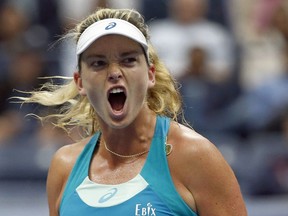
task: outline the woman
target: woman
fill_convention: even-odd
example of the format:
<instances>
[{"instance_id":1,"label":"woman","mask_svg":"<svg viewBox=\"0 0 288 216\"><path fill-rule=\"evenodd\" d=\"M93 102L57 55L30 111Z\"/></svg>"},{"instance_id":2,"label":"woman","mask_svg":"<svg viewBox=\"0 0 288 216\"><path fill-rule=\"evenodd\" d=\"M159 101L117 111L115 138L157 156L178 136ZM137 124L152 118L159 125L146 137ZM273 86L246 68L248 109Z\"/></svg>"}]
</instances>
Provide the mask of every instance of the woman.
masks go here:
<instances>
[{"instance_id":1,"label":"woman","mask_svg":"<svg viewBox=\"0 0 288 216\"><path fill-rule=\"evenodd\" d=\"M47 186L50 216L97 215L161 215L242 216L247 215L241 193L236 179L231 169L214 145L190 128L181 124L176 121L181 109L181 99L174 81L149 44L147 28L141 15L134 10L99 9L78 25L73 32L77 43L78 71L74 73L74 80L66 85L58 87L46 85L50 91L41 90L32 93L31 97L24 99L25 102L35 102L49 106L63 104L65 108L60 114L51 115L45 118L58 118L57 126L66 128L76 126L85 129L87 136L80 142L60 148L53 158L48 175Z\"/></svg>"}]
</instances>

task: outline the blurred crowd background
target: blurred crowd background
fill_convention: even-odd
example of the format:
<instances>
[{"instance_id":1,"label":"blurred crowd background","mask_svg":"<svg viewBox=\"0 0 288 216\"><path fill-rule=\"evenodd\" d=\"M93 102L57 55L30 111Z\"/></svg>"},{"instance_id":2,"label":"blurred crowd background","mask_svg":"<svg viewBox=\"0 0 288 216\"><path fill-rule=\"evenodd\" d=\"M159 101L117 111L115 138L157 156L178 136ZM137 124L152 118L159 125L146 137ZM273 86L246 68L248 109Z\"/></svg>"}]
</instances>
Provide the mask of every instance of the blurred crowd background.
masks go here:
<instances>
[{"instance_id":1,"label":"blurred crowd background","mask_svg":"<svg viewBox=\"0 0 288 216\"><path fill-rule=\"evenodd\" d=\"M210 139L218 147L232 167L238 179L245 197L280 197L288 195L288 19L288 0L282 0L129 0L0 0L0 71L1 75L0 86L0 183L24 181L45 181L51 157L59 147L74 142L78 134L67 136L60 130L54 128L52 123L42 124L32 116L26 116L32 112L44 116L48 109L34 105L21 105L10 102L9 98L37 88L48 80L37 77L64 76L71 77L76 68L75 44L71 41L57 42L61 36L98 7L127 8L135 8L141 12L150 28L151 41L158 53L180 85L180 90L183 97L184 112L186 119L194 129Z\"/></svg>"}]
</instances>

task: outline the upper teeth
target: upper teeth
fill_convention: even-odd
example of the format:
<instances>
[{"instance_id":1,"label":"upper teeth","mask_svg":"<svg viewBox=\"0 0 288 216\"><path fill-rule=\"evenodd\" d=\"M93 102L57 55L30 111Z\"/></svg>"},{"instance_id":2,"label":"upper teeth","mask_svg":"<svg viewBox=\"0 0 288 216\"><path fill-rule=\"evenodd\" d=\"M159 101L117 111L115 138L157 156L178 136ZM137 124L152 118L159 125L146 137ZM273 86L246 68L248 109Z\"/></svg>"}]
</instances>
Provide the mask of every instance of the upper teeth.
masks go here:
<instances>
[{"instance_id":1,"label":"upper teeth","mask_svg":"<svg viewBox=\"0 0 288 216\"><path fill-rule=\"evenodd\" d=\"M119 93L123 92L123 89L119 88L114 88L110 90L110 93Z\"/></svg>"}]
</instances>

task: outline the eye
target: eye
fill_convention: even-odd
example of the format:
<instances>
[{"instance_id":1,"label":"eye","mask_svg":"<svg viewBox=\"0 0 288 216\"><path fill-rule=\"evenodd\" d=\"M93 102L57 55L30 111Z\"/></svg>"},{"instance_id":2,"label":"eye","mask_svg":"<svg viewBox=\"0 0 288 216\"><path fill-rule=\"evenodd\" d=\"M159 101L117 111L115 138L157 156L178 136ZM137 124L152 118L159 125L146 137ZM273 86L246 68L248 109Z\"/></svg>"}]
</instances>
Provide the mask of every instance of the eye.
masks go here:
<instances>
[{"instance_id":1,"label":"eye","mask_svg":"<svg viewBox=\"0 0 288 216\"><path fill-rule=\"evenodd\" d=\"M124 58L122 62L123 64L128 66L132 66L137 62L137 58L135 57L126 57L128 58Z\"/></svg>"},{"instance_id":2,"label":"eye","mask_svg":"<svg viewBox=\"0 0 288 216\"><path fill-rule=\"evenodd\" d=\"M106 66L107 64L107 62L103 60L96 60L92 61L88 64L92 67L98 69L100 69Z\"/></svg>"}]
</instances>

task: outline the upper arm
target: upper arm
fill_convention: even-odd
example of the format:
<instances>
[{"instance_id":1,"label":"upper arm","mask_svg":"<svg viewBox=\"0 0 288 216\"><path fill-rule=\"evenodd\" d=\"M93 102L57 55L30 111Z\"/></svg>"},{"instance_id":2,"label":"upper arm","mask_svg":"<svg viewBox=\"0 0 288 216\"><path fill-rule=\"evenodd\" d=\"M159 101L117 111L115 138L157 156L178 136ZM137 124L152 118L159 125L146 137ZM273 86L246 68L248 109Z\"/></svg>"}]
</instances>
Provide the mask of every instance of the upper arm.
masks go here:
<instances>
[{"instance_id":1,"label":"upper arm","mask_svg":"<svg viewBox=\"0 0 288 216\"><path fill-rule=\"evenodd\" d=\"M187 180L187 187L192 193L196 203L198 213L202 216L213 216L211 215L220 216L246 216L247 214L244 202L241 193L239 185L233 171L215 146L207 140L203 138L195 146L187 148L191 148L189 152L191 153L190 157L187 155L188 162L185 168L186 172L190 171Z\"/></svg>"},{"instance_id":2,"label":"upper arm","mask_svg":"<svg viewBox=\"0 0 288 216\"><path fill-rule=\"evenodd\" d=\"M58 211L60 206L60 202L62 197L63 189L70 171L71 163L71 161L67 156L68 145L58 150L53 157L50 166L48 173L47 182L46 186L48 199L49 211L49 215L52 216L58 216Z\"/></svg>"}]
</instances>

